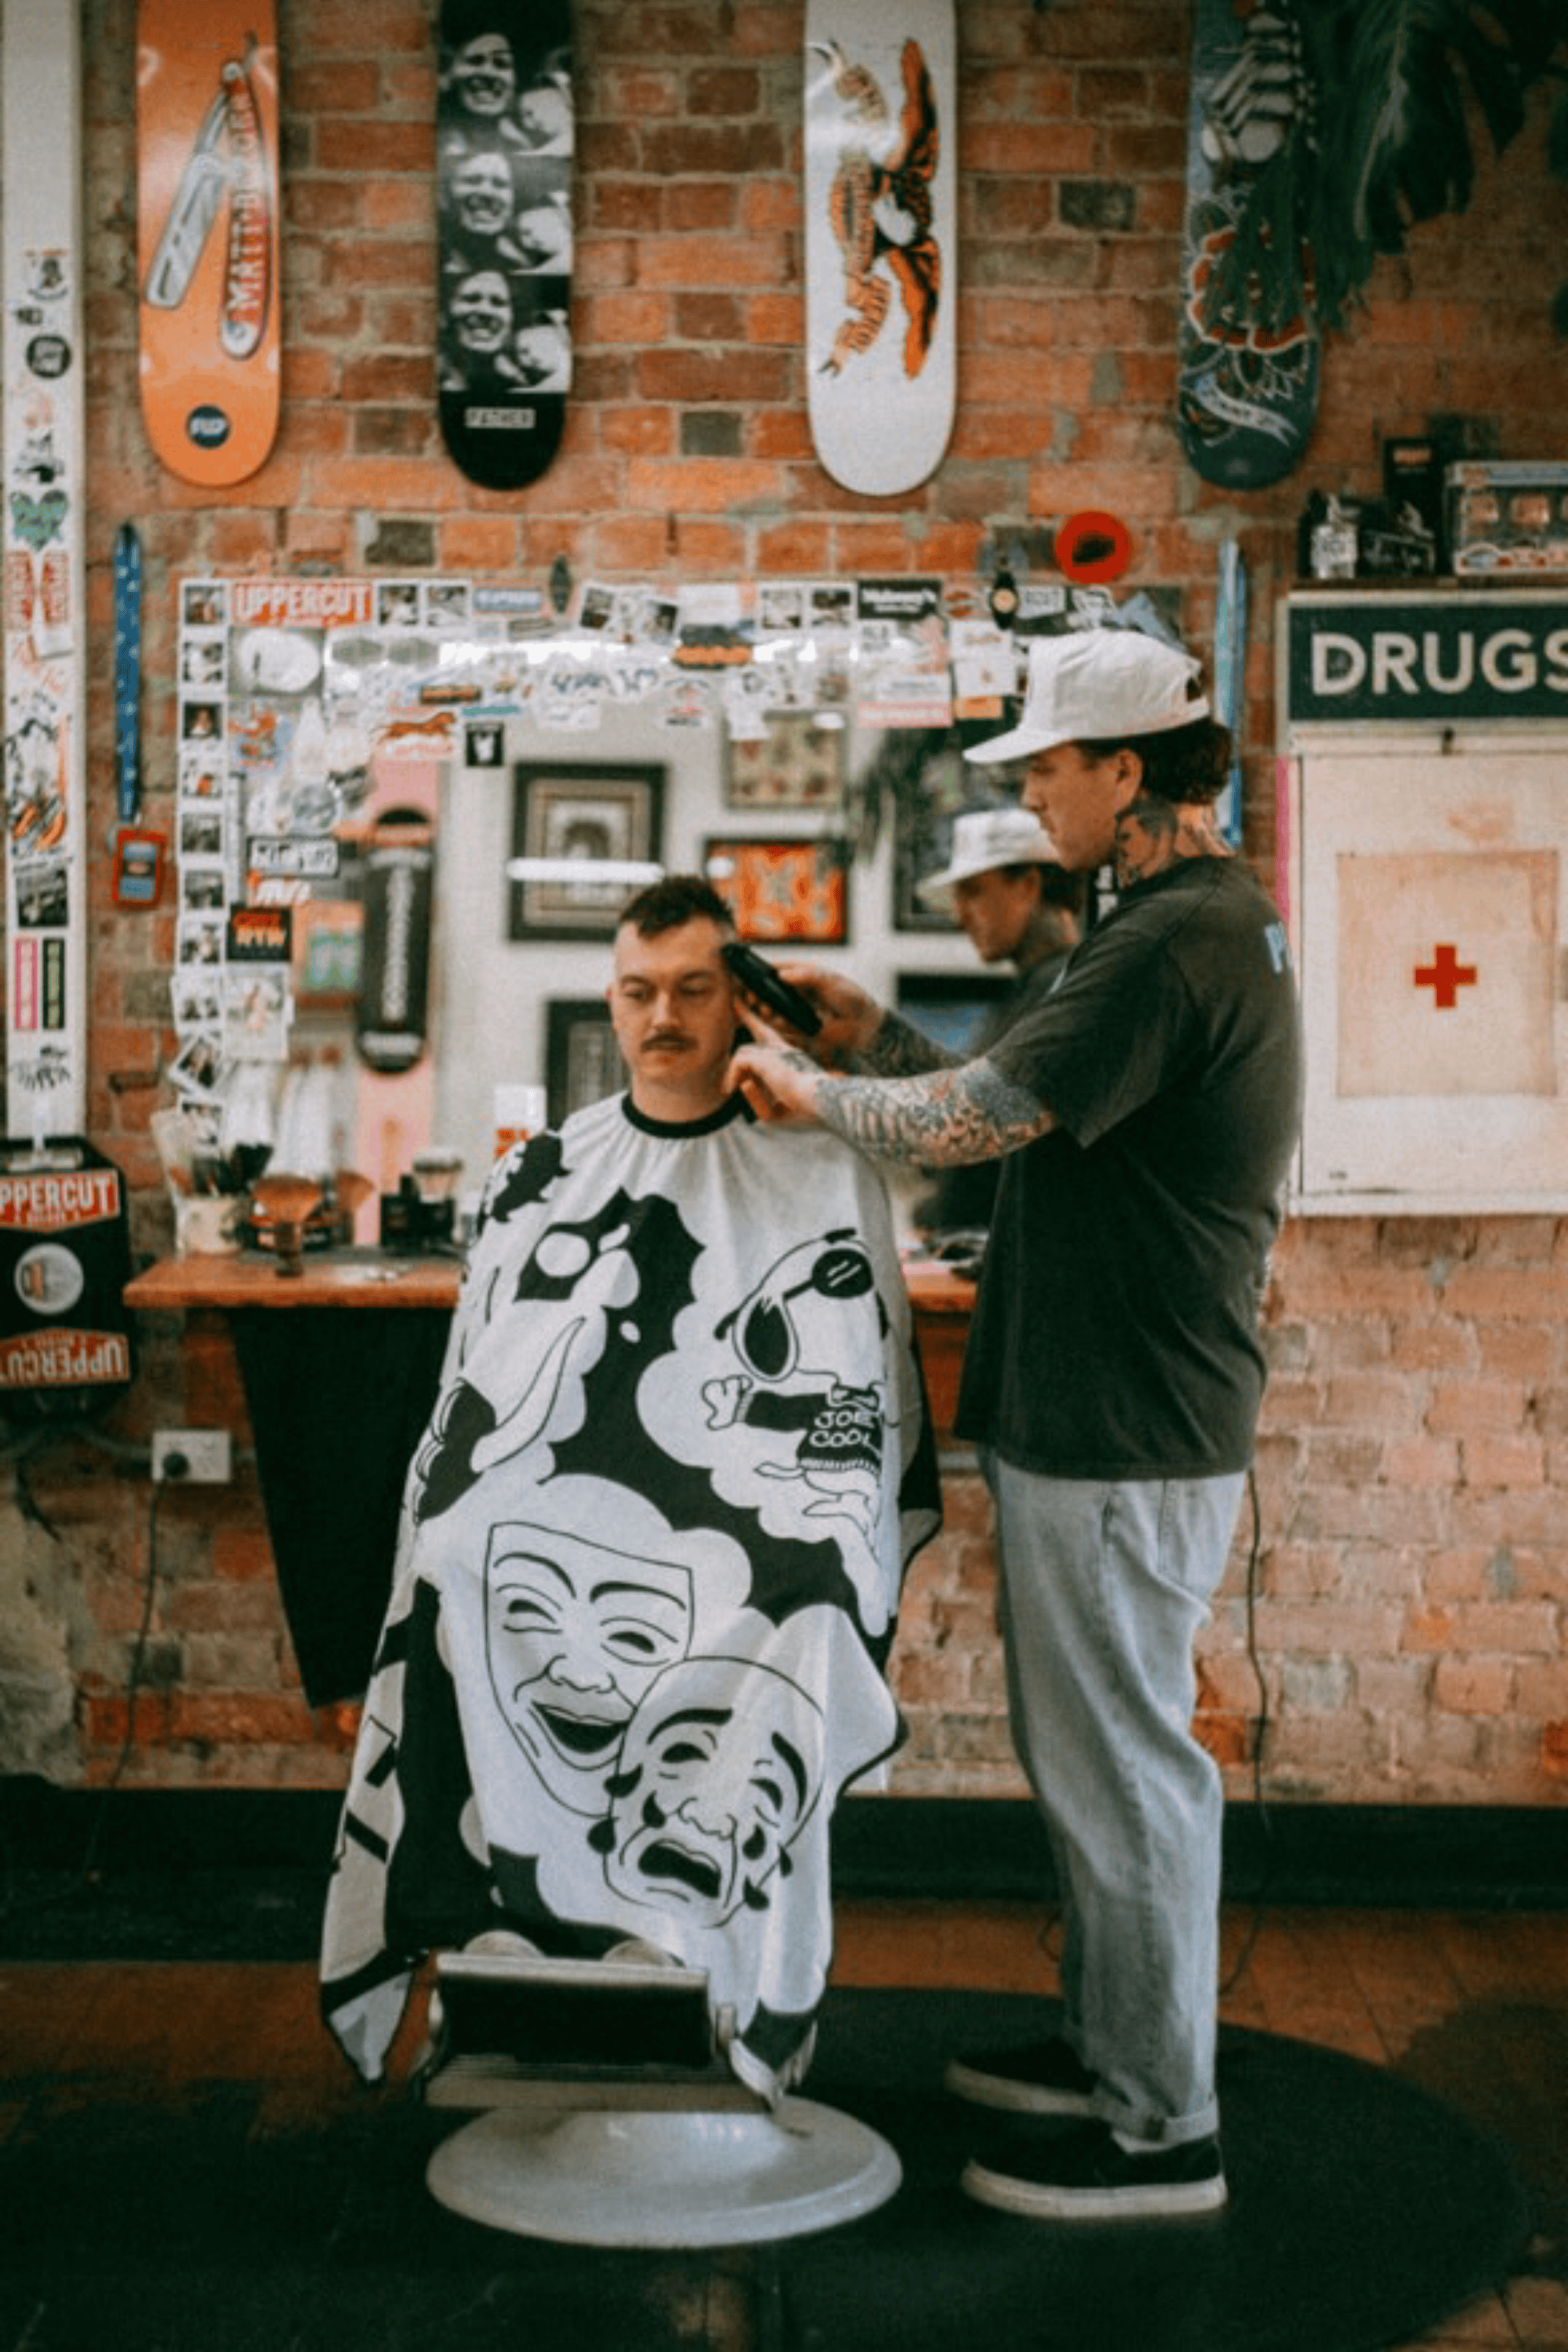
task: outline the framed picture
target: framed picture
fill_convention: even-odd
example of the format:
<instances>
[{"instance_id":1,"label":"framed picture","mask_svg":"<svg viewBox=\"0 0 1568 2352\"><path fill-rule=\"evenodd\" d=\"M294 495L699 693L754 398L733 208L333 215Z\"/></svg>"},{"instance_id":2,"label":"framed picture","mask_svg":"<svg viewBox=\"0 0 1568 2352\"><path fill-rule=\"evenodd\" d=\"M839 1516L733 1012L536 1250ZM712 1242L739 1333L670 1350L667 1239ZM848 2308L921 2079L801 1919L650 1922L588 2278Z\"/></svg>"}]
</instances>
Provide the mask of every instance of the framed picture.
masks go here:
<instances>
[{"instance_id":1,"label":"framed picture","mask_svg":"<svg viewBox=\"0 0 1568 2352\"><path fill-rule=\"evenodd\" d=\"M995 1009L1008 999L1017 983L1011 975L978 970L972 973L938 974L901 973L896 976L894 1002L897 1012L933 1042L960 1055L972 1054Z\"/></svg>"},{"instance_id":2,"label":"framed picture","mask_svg":"<svg viewBox=\"0 0 1568 2352\"><path fill-rule=\"evenodd\" d=\"M545 1006L545 1045L547 1119L553 1129L573 1113L626 1087L627 1073L614 1034L608 1005L603 998L548 1000Z\"/></svg>"},{"instance_id":3,"label":"framed picture","mask_svg":"<svg viewBox=\"0 0 1568 2352\"><path fill-rule=\"evenodd\" d=\"M925 905L916 894L920 881L948 865L954 817L968 811L1016 804L1019 792L1016 779L1001 782L989 770L964 762L958 730L910 730L906 767L891 782L894 807L893 923L896 931L952 935L960 928L951 915Z\"/></svg>"},{"instance_id":4,"label":"framed picture","mask_svg":"<svg viewBox=\"0 0 1568 2352\"><path fill-rule=\"evenodd\" d=\"M711 836L704 844L704 871L732 908L739 938L748 942L844 945L848 940L848 846L839 839L784 840Z\"/></svg>"},{"instance_id":5,"label":"framed picture","mask_svg":"<svg viewBox=\"0 0 1568 2352\"><path fill-rule=\"evenodd\" d=\"M658 863L660 848L665 769L658 765L562 762L519 762L513 769L512 858L552 866L552 873L513 878L509 898L509 935L512 940L610 938L622 908L637 885L626 872L595 875L595 866L629 867Z\"/></svg>"},{"instance_id":6,"label":"framed picture","mask_svg":"<svg viewBox=\"0 0 1568 2352\"><path fill-rule=\"evenodd\" d=\"M764 734L756 738L731 736L728 740L725 782L725 804L732 809L837 811L842 800L846 729L823 726L815 712L790 710L766 713Z\"/></svg>"}]
</instances>

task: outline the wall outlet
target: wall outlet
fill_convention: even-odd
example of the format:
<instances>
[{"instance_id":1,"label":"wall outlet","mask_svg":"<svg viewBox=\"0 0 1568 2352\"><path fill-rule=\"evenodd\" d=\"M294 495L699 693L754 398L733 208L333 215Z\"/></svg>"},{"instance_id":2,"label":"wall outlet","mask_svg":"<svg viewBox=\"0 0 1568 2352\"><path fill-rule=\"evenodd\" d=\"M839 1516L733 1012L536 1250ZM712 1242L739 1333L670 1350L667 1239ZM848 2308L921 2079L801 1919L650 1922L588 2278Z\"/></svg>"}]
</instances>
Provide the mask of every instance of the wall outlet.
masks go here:
<instances>
[{"instance_id":1,"label":"wall outlet","mask_svg":"<svg viewBox=\"0 0 1568 2352\"><path fill-rule=\"evenodd\" d=\"M155 1432L152 1444L152 1476L159 1483L227 1483L233 1475L231 1433L226 1430L177 1429Z\"/></svg>"}]
</instances>

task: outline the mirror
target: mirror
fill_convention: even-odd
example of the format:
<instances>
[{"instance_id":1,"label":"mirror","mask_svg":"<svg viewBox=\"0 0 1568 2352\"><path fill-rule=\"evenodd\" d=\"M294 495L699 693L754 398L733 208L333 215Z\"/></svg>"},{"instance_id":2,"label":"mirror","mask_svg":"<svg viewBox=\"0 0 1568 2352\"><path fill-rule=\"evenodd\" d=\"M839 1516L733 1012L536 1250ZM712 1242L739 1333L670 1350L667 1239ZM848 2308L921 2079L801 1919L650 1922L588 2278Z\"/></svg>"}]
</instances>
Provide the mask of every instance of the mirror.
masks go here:
<instances>
[{"instance_id":1,"label":"mirror","mask_svg":"<svg viewBox=\"0 0 1568 2352\"><path fill-rule=\"evenodd\" d=\"M525 1085L542 1090L551 1120L622 1082L605 1003L616 914L633 885L561 882L538 887L520 925L506 872L524 833L536 768L563 788L557 820L568 856L569 793L581 791L585 840L616 856L637 851L616 797L639 771L659 779L660 862L668 871L707 870L743 913L742 928L764 954L844 968L887 1003L900 1000L904 981L935 975L974 981L977 1003L990 993L983 970L963 935L913 902L907 822L900 825L887 792L875 824L864 814L864 785L889 740L883 730L838 730L827 805L769 808L735 780L737 745L722 728L664 729L639 712L606 712L592 733L566 737L519 720L509 725L505 771L494 778L454 766L444 781L438 843L433 1116L439 1139L463 1154L466 1187L480 1181L495 1139L497 1087ZM925 781L931 809L921 871L940 864L952 812L940 803L958 793L961 805L1009 795L987 771L963 771L953 749ZM804 764L825 755L802 730L783 729L772 736L795 791ZM764 772L764 748L746 747L743 775ZM574 904L590 927L570 937ZM788 936L804 923L811 939Z\"/></svg>"},{"instance_id":2,"label":"mirror","mask_svg":"<svg viewBox=\"0 0 1568 2352\"><path fill-rule=\"evenodd\" d=\"M953 814L1015 796L1015 781L964 765L947 719L949 646L929 583L689 590L682 596L584 588L570 623L547 613L542 592L447 581L260 580L181 583L174 1086L220 1167L306 1175L356 1169L373 1188L353 1227L359 1241L377 1238L380 1208L433 1145L460 1157L464 1196L482 1186L501 1126L554 1119L621 1083L605 1000L616 911L637 881L658 870L707 869L735 904L742 935L765 952L845 966L886 1003L941 975L983 997L984 976L962 932L920 903L913 883L943 862ZM875 588L887 610L868 617L860 605Z\"/></svg>"}]
</instances>

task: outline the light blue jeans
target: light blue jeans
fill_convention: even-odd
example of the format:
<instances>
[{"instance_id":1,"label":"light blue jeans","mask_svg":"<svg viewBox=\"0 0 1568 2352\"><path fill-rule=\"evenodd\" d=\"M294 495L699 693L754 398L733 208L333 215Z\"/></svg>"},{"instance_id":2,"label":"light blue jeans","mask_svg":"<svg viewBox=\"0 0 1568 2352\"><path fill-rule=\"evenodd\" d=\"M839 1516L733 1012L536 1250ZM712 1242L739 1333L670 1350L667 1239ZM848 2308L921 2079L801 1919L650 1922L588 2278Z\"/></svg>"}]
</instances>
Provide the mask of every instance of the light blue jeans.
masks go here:
<instances>
[{"instance_id":1,"label":"light blue jeans","mask_svg":"<svg viewBox=\"0 0 1568 2352\"><path fill-rule=\"evenodd\" d=\"M1224 1570L1245 1477L1139 1482L1064 1480L1026 1473L987 1453L981 1461L996 1506L1001 1608L1013 1739L1048 1831L1063 1908L1062 1985L1065 2036L1100 2084L1095 2107L1114 2128L1140 2139L1174 2144L1208 2136L1217 2127L1215 2073L1223 1792L1218 1769L1191 1734L1196 1686L1192 1646Z\"/></svg>"}]
</instances>

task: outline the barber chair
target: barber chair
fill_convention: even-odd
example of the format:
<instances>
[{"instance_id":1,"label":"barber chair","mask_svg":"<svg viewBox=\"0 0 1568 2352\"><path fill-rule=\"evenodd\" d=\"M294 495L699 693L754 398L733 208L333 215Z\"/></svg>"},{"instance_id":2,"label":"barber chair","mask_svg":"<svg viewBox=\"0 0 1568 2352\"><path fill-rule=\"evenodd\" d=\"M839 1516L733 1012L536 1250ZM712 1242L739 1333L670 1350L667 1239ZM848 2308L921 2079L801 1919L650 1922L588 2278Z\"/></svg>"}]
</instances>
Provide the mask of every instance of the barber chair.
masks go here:
<instances>
[{"instance_id":1,"label":"barber chair","mask_svg":"<svg viewBox=\"0 0 1568 2352\"><path fill-rule=\"evenodd\" d=\"M429 2105L483 2111L436 2148L426 2182L439 2202L467 2218L524 2236L605 2247L680 2249L775 2241L824 2230L872 2211L895 2193L902 2175L895 2152L870 2128L827 2107L788 2095L774 2108L734 2075L724 2056L734 2020L710 2006L707 1974L657 1955L570 1961L515 1949L474 1948L437 1957L430 2053L421 2074Z\"/></svg>"}]
</instances>

